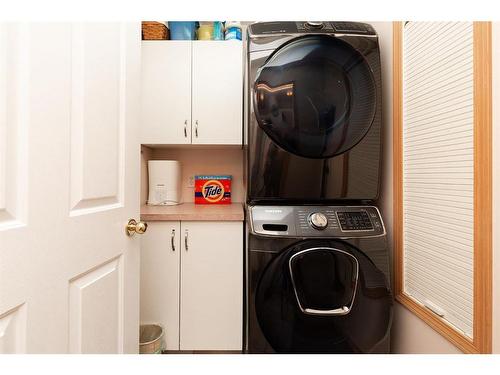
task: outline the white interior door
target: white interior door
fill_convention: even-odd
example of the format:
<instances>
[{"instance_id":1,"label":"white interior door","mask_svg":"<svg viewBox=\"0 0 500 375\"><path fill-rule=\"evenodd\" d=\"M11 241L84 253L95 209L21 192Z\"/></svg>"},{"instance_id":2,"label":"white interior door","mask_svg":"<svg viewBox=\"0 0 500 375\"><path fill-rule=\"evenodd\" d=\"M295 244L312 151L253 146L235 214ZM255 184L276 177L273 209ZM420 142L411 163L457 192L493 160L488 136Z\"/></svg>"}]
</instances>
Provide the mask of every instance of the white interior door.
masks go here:
<instances>
[{"instance_id":1,"label":"white interior door","mask_svg":"<svg viewBox=\"0 0 500 375\"><path fill-rule=\"evenodd\" d=\"M34 24L0 24L0 353L117 353L138 351L139 313L139 237L126 237L124 228L128 218L139 217L139 166L138 111L140 67L140 24L87 24L38 23Z\"/></svg>"},{"instance_id":2,"label":"white interior door","mask_svg":"<svg viewBox=\"0 0 500 375\"><path fill-rule=\"evenodd\" d=\"M242 145L243 81L243 58L242 43L238 41L228 41L224 42L216 41L193 42L192 59L192 144L219 144Z\"/></svg>"}]
</instances>

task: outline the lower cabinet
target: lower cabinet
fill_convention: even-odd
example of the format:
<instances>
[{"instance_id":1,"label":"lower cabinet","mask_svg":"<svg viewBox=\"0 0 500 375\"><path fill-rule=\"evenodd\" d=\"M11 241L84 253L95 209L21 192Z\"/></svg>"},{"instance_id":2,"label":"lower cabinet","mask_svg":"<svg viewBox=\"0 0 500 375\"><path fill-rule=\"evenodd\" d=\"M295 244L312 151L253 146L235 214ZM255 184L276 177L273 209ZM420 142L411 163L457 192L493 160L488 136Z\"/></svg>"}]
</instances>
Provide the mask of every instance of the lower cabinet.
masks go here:
<instances>
[{"instance_id":1,"label":"lower cabinet","mask_svg":"<svg viewBox=\"0 0 500 375\"><path fill-rule=\"evenodd\" d=\"M141 323L160 323L164 329L164 336L165 350L179 350L179 309L180 287L180 222L149 222L147 231L141 237L140 301L140 313Z\"/></svg>"},{"instance_id":2,"label":"lower cabinet","mask_svg":"<svg viewBox=\"0 0 500 375\"><path fill-rule=\"evenodd\" d=\"M141 251L141 323L160 323L165 329L165 345L167 350L242 350L243 312L243 222L230 222L179 221L175 222L150 222L146 233L142 236Z\"/></svg>"}]
</instances>

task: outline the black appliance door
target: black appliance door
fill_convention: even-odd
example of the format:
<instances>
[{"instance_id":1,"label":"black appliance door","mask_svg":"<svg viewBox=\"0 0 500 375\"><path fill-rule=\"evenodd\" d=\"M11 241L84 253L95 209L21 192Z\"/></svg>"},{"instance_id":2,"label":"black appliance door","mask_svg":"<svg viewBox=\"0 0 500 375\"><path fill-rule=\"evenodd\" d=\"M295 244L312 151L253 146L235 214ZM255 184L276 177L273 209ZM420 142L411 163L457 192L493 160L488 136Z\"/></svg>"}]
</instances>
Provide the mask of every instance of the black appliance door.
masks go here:
<instances>
[{"instance_id":1,"label":"black appliance door","mask_svg":"<svg viewBox=\"0 0 500 375\"><path fill-rule=\"evenodd\" d=\"M328 158L344 153L360 142L370 128L375 116L376 108L376 85L370 66L361 54L345 41L329 36L314 35L297 38L287 43L273 53L259 70L253 88L255 116L260 127L277 145L289 152L302 157L311 158Z\"/></svg>"},{"instance_id":2,"label":"black appliance door","mask_svg":"<svg viewBox=\"0 0 500 375\"><path fill-rule=\"evenodd\" d=\"M350 244L337 240L305 240L290 246L281 252L268 264L259 281L255 296L255 312L263 335L276 352L283 353L369 353L386 337L390 328L392 313L392 296L385 276L364 253Z\"/></svg>"}]
</instances>

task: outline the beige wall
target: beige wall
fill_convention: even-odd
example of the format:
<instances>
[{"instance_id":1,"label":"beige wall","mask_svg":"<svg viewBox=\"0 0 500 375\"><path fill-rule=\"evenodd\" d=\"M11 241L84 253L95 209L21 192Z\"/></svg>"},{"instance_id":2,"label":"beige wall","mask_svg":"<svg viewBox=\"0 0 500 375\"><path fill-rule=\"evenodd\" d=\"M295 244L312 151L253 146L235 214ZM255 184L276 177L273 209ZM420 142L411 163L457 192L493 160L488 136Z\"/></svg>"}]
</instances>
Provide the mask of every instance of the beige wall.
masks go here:
<instances>
[{"instance_id":1,"label":"beige wall","mask_svg":"<svg viewBox=\"0 0 500 375\"><path fill-rule=\"evenodd\" d=\"M379 39L381 57L382 77L382 112L383 134L383 155L382 176L381 191L378 203L381 213L383 217L388 237L388 243L392 245L392 211L393 207L392 202L392 110L392 22L369 22L377 31Z\"/></svg>"},{"instance_id":2,"label":"beige wall","mask_svg":"<svg viewBox=\"0 0 500 375\"><path fill-rule=\"evenodd\" d=\"M148 178L147 161L152 159L152 154L153 150L149 147L141 146L141 182L140 197L140 201L141 205L146 204L148 197Z\"/></svg>"},{"instance_id":3,"label":"beige wall","mask_svg":"<svg viewBox=\"0 0 500 375\"><path fill-rule=\"evenodd\" d=\"M396 302L392 336L392 352L399 354L461 354L462 352L431 328L422 320L400 304Z\"/></svg>"}]
</instances>

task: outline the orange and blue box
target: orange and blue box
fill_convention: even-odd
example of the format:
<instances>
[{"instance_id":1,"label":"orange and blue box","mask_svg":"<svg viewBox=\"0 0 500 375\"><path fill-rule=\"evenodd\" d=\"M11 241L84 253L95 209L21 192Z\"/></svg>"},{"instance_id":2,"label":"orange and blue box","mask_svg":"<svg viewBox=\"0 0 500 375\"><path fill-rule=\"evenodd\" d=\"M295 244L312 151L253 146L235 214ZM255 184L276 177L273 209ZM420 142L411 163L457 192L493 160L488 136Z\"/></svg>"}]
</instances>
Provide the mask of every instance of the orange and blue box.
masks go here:
<instances>
[{"instance_id":1,"label":"orange and blue box","mask_svg":"<svg viewBox=\"0 0 500 375\"><path fill-rule=\"evenodd\" d=\"M197 175L195 178L195 204L231 204L231 184L232 176L228 175Z\"/></svg>"}]
</instances>

